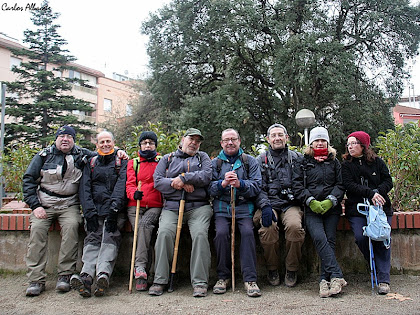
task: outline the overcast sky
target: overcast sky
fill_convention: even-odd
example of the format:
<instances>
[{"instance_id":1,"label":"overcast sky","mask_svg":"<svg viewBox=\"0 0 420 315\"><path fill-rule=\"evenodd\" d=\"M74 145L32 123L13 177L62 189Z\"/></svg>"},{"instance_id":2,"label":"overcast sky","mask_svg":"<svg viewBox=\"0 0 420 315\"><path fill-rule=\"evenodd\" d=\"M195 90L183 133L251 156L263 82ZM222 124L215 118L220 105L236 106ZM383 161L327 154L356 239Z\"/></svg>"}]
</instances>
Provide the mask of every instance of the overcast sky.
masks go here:
<instances>
[{"instance_id":1,"label":"overcast sky","mask_svg":"<svg viewBox=\"0 0 420 315\"><path fill-rule=\"evenodd\" d=\"M114 71L120 74L127 74L134 78L144 78L147 74L148 57L146 51L147 37L140 34L139 30L142 22L148 17L149 12L153 12L167 4L171 0L125 0L115 1L93 0L50 0L50 6L54 12L60 13L60 17L56 20L56 24L60 25L59 33L68 43L67 48L73 56L77 58L77 63L103 72L110 77ZM36 3L39 7L43 0L28 1L20 0L2 0L0 4L0 32L22 41L24 29L33 29L29 11L25 9L28 4ZM411 82L414 86L416 96L420 94L420 58L419 56L412 72ZM15 5L24 9L23 11L11 10ZM403 96L408 96L407 88ZM420 0L412 0L413 4Z\"/></svg>"}]
</instances>

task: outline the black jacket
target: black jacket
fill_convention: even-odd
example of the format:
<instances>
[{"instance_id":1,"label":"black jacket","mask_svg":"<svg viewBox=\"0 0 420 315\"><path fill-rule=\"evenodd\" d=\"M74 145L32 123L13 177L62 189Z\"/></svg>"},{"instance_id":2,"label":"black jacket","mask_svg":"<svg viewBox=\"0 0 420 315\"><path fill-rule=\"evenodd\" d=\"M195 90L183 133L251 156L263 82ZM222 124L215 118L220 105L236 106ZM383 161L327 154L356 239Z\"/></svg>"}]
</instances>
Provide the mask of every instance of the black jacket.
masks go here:
<instances>
[{"instance_id":1,"label":"black jacket","mask_svg":"<svg viewBox=\"0 0 420 315\"><path fill-rule=\"evenodd\" d=\"M118 166L115 158L116 152L112 154L104 156L98 155L97 159L93 166L90 159L83 170L83 174L79 189L79 196L85 218L89 218L96 214L100 216L106 216L112 208L112 210L122 211L125 207L125 196L127 160L121 160L121 167Z\"/></svg>"},{"instance_id":2,"label":"black jacket","mask_svg":"<svg viewBox=\"0 0 420 315\"><path fill-rule=\"evenodd\" d=\"M262 189L256 200L256 204L259 209L267 205L271 205L272 208L278 211L285 211L293 205L297 205L300 203L293 197L292 184L292 178L293 168L298 160L302 158L301 154L290 150L287 147L282 150L273 150L270 145L269 150L257 157L261 172L262 178Z\"/></svg>"},{"instance_id":3,"label":"black jacket","mask_svg":"<svg viewBox=\"0 0 420 315\"><path fill-rule=\"evenodd\" d=\"M384 199L385 197L386 202L383 208L387 216L391 216L393 212L389 198L387 194L393 187L391 176L385 162L377 156L372 163L368 163L364 157L360 158L353 158L352 161L348 160L345 160L342 165L342 170L343 182L346 189L347 200L345 202L346 216L364 216L359 213L357 209L357 203L363 203L363 198L368 198L370 203L373 204L371 199L377 191ZM362 186L362 179L363 178L364 183Z\"/></svg>"},{"instance_id":4,"label":"black jacket","mask_svg":"<svg viewBox=\"0 0 420 315\"><path fill-rule=\"evenodd\" d=\"M298 165L295 166L293 170L293 179L292 184L295 197L303 204L308 206L311 200L314 199L321 201L329 198L333 203L333 209L327 212L327 214L337 214L342 212L341 204L344 194L344 187L342 181L341 166L340 162L336 159L334 154L330 153L327 160L319 162L309 155L305 155ZM305 211L311 211L309 207L305 207ZM304 185L304 181L306 181L306 186ZM306 172L306 180L304 178Z\"/></svg>"}]
</instances>

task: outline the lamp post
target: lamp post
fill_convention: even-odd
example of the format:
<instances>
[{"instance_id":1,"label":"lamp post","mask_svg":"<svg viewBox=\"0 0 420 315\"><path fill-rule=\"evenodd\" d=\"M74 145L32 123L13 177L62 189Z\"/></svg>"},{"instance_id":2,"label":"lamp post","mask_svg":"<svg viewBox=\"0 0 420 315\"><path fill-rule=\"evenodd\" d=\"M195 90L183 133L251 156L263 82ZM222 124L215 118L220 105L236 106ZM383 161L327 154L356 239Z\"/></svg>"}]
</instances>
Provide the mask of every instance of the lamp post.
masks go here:
<instances>
[{"instance_id":1,"label":"lamp post","mask_svg":"<svg viewBox=\"0 0 420 315\"><path fill-rule=\"evenodd\" d=\"M306 109L302 109L296 114L295 119L298 126L304 128L304 131L305 145L309 145L308 128L311 127L315 122L315 117L314 113L310 110Z\"/></svg>"},{"instance_id":2,"label":"lamp post","mask_svg":"<svg viewBox=\"0 0 420 315\"><path fill-rule=\"evenodd\" d=\"M1 91L0 95L1 107L1 126L0 147L0 156L2 160L4 156L4 135L5 129L4 125L5 113L5 102L6 84L2 83L1 84ZM3 191L4 193L4 179L3 172L2 161L0 161L0 209L3 207L2 200L4 196Z\"/></svg>"}]
</instances>

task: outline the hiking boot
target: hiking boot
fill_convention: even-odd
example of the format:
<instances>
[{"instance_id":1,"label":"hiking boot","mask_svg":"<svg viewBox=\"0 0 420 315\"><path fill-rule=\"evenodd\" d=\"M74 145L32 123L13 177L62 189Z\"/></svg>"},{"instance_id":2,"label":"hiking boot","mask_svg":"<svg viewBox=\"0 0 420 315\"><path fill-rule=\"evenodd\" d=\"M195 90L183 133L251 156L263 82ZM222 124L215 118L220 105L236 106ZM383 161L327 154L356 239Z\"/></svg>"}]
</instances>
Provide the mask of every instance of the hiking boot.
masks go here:
<instances>
[{"instance_id":1,"label":"hiking boot","mask_svg":"<svg viewBox=\"0 0 420 315\"><path fill-rule=\"evenodd\" d=\"M261 296L261 292L256 282L245 282L244 285L247 292L247 295L250 297L257 297Z\"/></svg>"},{"instance_id":2,"label":"hiking boot","mask_svg":"<svg viewBox=\"0 0 420 315\"><path fill-rule=\"evenodd\" d=\"M227 288L229 284L229 279L223 280L225 279L219 279L215 285L214 285L213 289L213 293L216 294L222 294L226 293Z\"/></svg>"},{"instance_id":3,"label":"hiking boot","mask_svg":"<svg viewBox=\"0 0 420 315\"><path fill-rule=\"evenodd\" d=\"M165 285L154 283L153 284L149 289L148 295L161 296L163 293Z\"/></svg>"},{"instance_id":4,"label":"hiking boot","mask_svg":"<svg viewBox=\"0 0 420 315\"><path fill-rule=\"evenodd\" d=\"M207 296L207 286L201 285L197 285L193 287L193 297L203 297Z\"/></svg>"},{"instance_id":5,"label":"hiking boot","mask_svg":"<svg viewBox=\"0 0 420 315\"><path fill-rule=\"evenodd\" d=\"M296 285L297 281L297 271L292 271L286 270L285 279L285 285L288 287L294 287Z\"/></svg>"},{"instance_id":6,"label":"hiking boot","mask_svg":"<svg viewBox=\"0 0 420 315\"><path fill-rule=\"evenodd\" d=\"M91 297L91 288L93 281L92 277L86 273L82 273L80 276L76 274L73 275L70 279L70 284L73 289L79 292L79 294L83 297Z\"/></svg>"},{"instance_id":7,"label":"hiking boot","mask_svg":"<svg viewBox=\"0 0 420 315\"><path fill-rule=\"evenodd\" d=\"M268 272L267 279L270 285L274 286L278 286L280 283L280 279L279 274L277 270L269 270Z\"/></svg>"},{"instance_id":8,"label":"hiking boot","mask_svg":"<svg viewBox=\"0 0 420 315\"><path fill-rule=\"evenodd\" d=\"M147 280L147 275L146 271L144 267L136 267L135 270L135 278L138 279L140 278L143 279Z\"/></svg>"},{"instance_id":9,"label":"hiking boot","mask_svg":"<svg viewBox=\"0 0 420 315\"><path fill-rule=\"evenodd\" d=\"M378 290L378 294L383 295L385 295L389 293L390 291L390 287L388 283L379 283Z\"/></svg>"},{"instance_id":10,"label":"hiking boot","mask_svg":"<svg viewBox=\"0 0 420 315\"><path fill-rule=\"evenodd\" d=\"M136 281L136 290L139 291L145 291L147 290L147 286L148 286L147 280L141 278L137 278Z\"/></svg>"},{"instance_id":11,"label":"hiking boot","mask_svg":"<svg viewBox=\"0 0 420 315\"><path fill-rule=\"evenodd\" d=\"M319 284L319 295L321 298L325 298L330 296L329 289L329 282L327 282L324 278Z\"/></svg>"},{"instance_id":12,"label":"hiking boot","mask_svg":"<svg viewBox=\"0 0 420 315\"><path fill-rule=\"evenodd\" d=\"M100 273L97 278L96 284L96 288L94 294L97 298L98 297L104 296L106 290L109 286L109 275L106 273Z\"/></svg>"},{"instance_id":13,"label":"hiking boot","mask_svg":"<svg viewBox=\"0 0 420 315\"><path fill-rule=\"evenodd\" d=\"M45 291L45 285L44 283L36 282L31 282L26 290L26 296L38 296L42 293L41 292Z\"/></svg>"},{"instance_id":14,"label":"hiking boot","mask_svg":"<svg viewBox=\"0 0 420 315\"><path fill-rule=\"evenodd\" d=\"M56 284L56 288L55 289L60 292L66 292L70 291L70 281L71 275L61 275L63 276L59 276Z\"/></svg>"},{"instance_id":15,"label":"hiking boot","mask_svg":"<svg viewBox=\"0 0 420 315\"><path fill-rule=\"evenodd\" d=\"M331 280L329 293L331 297L331 295L335 295L340 293L343 287L347 285L347 282L343 279L345 278L332 278Z\"/></svg>"}]
</instances>

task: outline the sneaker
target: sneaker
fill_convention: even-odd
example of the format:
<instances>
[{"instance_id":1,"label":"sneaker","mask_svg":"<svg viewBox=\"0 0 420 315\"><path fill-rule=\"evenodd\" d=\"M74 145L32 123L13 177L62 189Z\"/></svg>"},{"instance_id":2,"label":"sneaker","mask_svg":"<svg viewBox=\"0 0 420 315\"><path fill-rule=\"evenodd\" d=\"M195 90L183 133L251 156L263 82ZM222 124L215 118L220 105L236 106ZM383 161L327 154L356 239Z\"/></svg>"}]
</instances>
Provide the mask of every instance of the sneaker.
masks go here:
<instances>
[{"instance_id":1,"label":"sneaker","mask_svg":"<svg viewBox=\"0 0 420 315\"><path fill-rule=\"evenodd\" d=\"M76 274L73 275L70 279L70 284L73 289L79 292L79 294L83 297L91 297L91 288L93 281L92 277L86 273L82 273L80 276Z\"/></svg>"},{"instance_id":2,"label":"sneaker","mask_svg":"<svg viewBox=\"0 0 420 315\"><path fill-rule=\"evenodd\" d=\"M203 297L207 296L207 286L201 285L195 285L193 289L193 297Z\"/></svg>"},{"instance_id":3,"label":"sneaker","mask_svg":"<svg viewBox=\"0 0 420 315\"><path fill-rule=\"evenodd\" d=\"M389 293L390 291L390 287L388 283L379 283L378 290L378 294L383 295L385 295Z\"/></svg>"},{"instance_id":4,"label":"sneaker","mask_svg":"<svg viewBox=\"0 0 420 315\"><path fill-rule=\"evenodd\" d=\"M136 267L135 270L135 278L138 279L140 278L143 279L147 280L147 275L146 271L144 267Z\"/></svg>"},{"instance_id":5,"label":"sneaker","mask_svg":"<svg viewBox=\"0 0 420 315\"><path fill-rule=\"evenodd\" d=\"M55 289L60 292L66 292L70 291L70 281L71 275L61 275L63 276L59 276L56 284L56 288Z\"/></svg>"},{"instance_id":6,"label":"sneaker","mask_svg":"<svg viewBox=\"0 0 420 315\"><path fill-rule=\"evenodd\" d=\"M152 283L154 284L149 288L149 292L148 293L149 295L160 296L163 294L164 288L165 286L161 284Z\"/></svg>"},{"instance_id":7,"label":"sneaker","mask_svg":"<svg viewBox=\"0 0 420 315\"><path fill-rule=\"evenodd\" d=\"M261 296L261 292L256 282L245 282L244 285L247 292L247 295L250 297L257 297Z\"/></svg>"},{"instance_id":8,"label":"sneaker","mask_svg":"<svg viewBox=\"0 0 420 315\"><path fill-rule=\"evenodd\" d=\"M44 283L36 282L31 282L26 290L26 296L39 296L44 290L45 292L45 285Z\"/></svg>"},{"instance_id":9,"label":"sneaker","mask_svg":"<svg viewBox=\"0 0 420 315\"><path fill-rule=\"evenodd\" d=\"M148 286L147 280L146 280L142 278L136 278L136 290L139 291L145 291L147 290L147 286Z\"/></svg>"},{"instance_id":10,"label":"sneaker","mask_svg":"<svg viewBox=\"0 0 420 315\"><path fill-rule=\"evenodd\" d=\"M330 296L330 293L329 282L327 282L324 278L319 284L319 295L321 298L325 298Z\"/></svg>"},{"instance_id":11,"label":"sneaker","mask_svg":"<svg viewBox=\"0 0 420 315\"><path fill-rule=\"evenodd\" d=\"M98 297L104 296L106 290L109 286L109 275L106 273L101 273L97 275L96 288L94 294L97 298Z\"/></svg>"},{"instance_id":12,"label":"sneaker","mask_svg":"<svg viewBox=\"0 0 420 315\"><path fill-rule=\"evenodd\" d=\"M343 287L347 285L347 282L343 279L345 278L332 278L331 280L329 294L331 295L335 295L340 293Z\"/></svg>"},{"instance_id":13,"label":"sneaker","mask_svg":"<svg viewBox=\"0 0 420 315\"><path fill-rule=\"evenodd\" d=\"M278 286L280 283L280 279L279 274L277 270L269 270L268 272L267 279L270 285L274 286Z\"/></svg>"},{"instance_id":14,"label":"sneaker","mask_svg":"<svg viewBox=\"0 0 420 315\"><path fill-rule=\"evenodd\" d=\"M222 294L226 293L227 288L229 284L229 279L223 280L225 279L219 279L213 288L213 293L216 294Z\"/></svg>"},{"instance_id":15,"label":"sneaker","mask_svg":"<svg viewBox=\"0 0 420 315\"><path fill-rule=\"evenodd\" d=\"M292 271L286 270L285 279L285 285L288 287L294 287L296 285L297 281L297 271Z\"/></svg>"}]
</instances>

